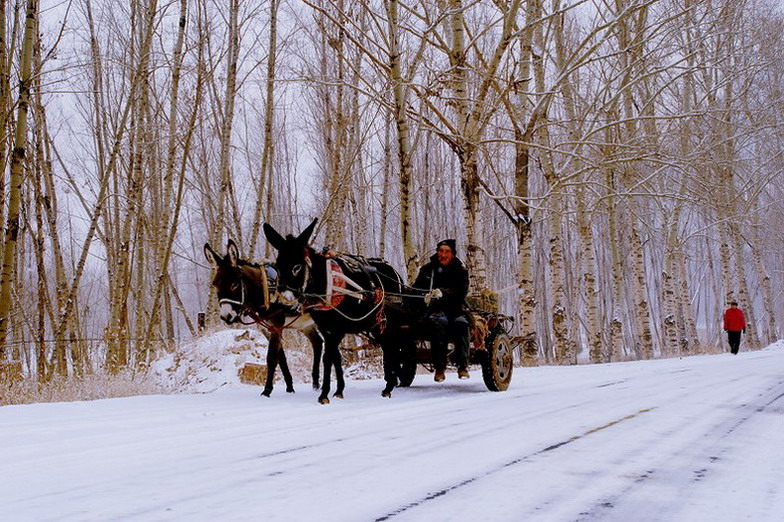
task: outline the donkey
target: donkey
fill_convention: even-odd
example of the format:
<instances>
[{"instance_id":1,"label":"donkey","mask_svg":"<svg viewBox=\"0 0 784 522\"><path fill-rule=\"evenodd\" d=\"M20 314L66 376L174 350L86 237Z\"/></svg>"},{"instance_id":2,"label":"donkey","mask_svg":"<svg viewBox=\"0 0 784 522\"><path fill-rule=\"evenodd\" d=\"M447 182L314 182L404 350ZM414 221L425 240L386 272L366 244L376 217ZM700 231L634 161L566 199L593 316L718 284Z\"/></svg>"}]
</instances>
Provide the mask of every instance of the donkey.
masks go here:
<instances>
[{"instance_id":1,"label":"donkey","mask_svg":"<svg viewBox=\"0 0 784 522\"><path fill-rule=\"evenodd\" d=\"M204 246L204 253L208 261L216 270L212 285L216 290L219 302L221 320L230 325L240 322L244 324L259 323L269 332L269 344L267 354L267 376L262 396L269 397L273 390L274 375L276 366L280 366L288 393L294 393L292 378L286 359L282 344L282 329L293 328L303 332L312 345L314 354L312 373L312 384L314 389L319 389L320 374L319 369L323 348L323 339L310 316L299 311L296 303L285 302L278 289L277 271L272 263L257 264L241 259L236 244L229 238L226 256L219 255L207 242ZM342 381L342 371L337 378Z\"/></svg>"},{"instance_id":2,"label":"donkey","mask_svg":"<svg viewBox=\"0 0 784 522\"><path fill-rule=\"evenodd\" d=\"M341 368L340 342L346 334L362 334L381 346L383 353L384 376L386 383L381 396L391 397L391 391L398 384L397 375L400 348L405 336L400 326L407 320L402 317L402 306L386 306L400 300L405 283L391 265L380 259L370 259L349 255L326 255L317 252L308 244L318 219L314 219L312 223L296 237L289 234L285 238L266 222L263 227L267 239L278 252L276 265L280 273L280 282L304 307L313 319L324 338L324 372L321 392L318 401L328 405L331 379L328 361L337 368ZM334 397L343 398L344 383L339 380Z\"/></svg>"}]
</instances>

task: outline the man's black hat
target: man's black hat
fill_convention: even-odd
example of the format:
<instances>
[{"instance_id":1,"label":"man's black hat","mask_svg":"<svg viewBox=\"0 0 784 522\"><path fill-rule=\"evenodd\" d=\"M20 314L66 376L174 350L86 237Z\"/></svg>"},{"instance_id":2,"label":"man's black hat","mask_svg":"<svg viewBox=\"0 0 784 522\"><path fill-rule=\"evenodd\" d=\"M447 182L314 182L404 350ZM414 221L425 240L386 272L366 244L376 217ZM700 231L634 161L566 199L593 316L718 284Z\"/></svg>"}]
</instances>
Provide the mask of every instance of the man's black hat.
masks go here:
<instances>
[{"instance_id":1,"label":"man's black hat","mask_svg":"<svg viewBox=\"0 0 784 522\"><path fill-rule=\"evenodd\" d=\"M454 239L446 239L437 243L437 249L444 245L448 246L456 256L456 240Z\"/></svg>"}]
</instances>

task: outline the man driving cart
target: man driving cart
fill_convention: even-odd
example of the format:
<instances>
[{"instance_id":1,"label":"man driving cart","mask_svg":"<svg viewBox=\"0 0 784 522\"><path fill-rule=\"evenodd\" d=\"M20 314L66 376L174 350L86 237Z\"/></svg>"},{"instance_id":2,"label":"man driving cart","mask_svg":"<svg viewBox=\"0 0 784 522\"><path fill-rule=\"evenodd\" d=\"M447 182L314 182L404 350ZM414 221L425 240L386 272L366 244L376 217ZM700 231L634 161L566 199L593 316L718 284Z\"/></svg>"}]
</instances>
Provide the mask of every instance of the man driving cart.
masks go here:
<instances>
[{"instance_id":1,"label":"man driving cart","mask_svg":"<svg viewBox=\"0 0 784 522\"><path fill-rule=\"evenodd\" d=\"M434 380L441 383L444 379L447 360L447 346L450 340L454 342L459 379L467 379L471 376L468 371L470 332L470 321L466 305L466 298L469 288L469 277L468 272L461 260L456 257L456 240L446 239L438 242L436 252L420 270L414 284L415 288L426 291L424 298L426 308L425 319L429 327L429 338L435 371Z\"/></svg>"}]
</instances>

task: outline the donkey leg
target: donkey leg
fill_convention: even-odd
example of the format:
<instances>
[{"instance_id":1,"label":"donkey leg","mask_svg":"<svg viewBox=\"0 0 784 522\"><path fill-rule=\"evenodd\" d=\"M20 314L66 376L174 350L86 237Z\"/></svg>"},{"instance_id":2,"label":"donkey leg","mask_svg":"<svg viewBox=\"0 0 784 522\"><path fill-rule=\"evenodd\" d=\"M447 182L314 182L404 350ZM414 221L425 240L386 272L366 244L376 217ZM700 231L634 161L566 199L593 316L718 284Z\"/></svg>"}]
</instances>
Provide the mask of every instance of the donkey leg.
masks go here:
<instances>
[{"instance_id":1,"label":"donkey leg","mask_svg":"<svg viewBox=\"0 0 784 522\"><path fill-rule=\"evenodd\" d=\"M323 376L321 388L321 392L317 401L321 404L329 404L329 395L331 382L331 372L333 361L333 357L331 345L331 340L327 339L325 343L323 358Z\"/></svg>"},{"instance_id":2,"label":"donkey leg","mask_svg":"<svg viewBox=\"0 0 784 522\"><path fill-rule=\"evenodd\" d=\"M332 358L328 349L326 349L323 358L323 378L321 388L321 392L317 401L321 404L329 404L329 395L330 387Z\"/></svg>"},{"instance_id":3,"label":"donkey leg","mask_svg":"<svg viewBox=\"0 0 784 522\"><path fill-rule=\"evenodd\" d=\"M281 349L281 334L272 332L270 336L266 362L267 362L267 375L264 388L261 395L267 397L269 397L273 391L274 375L278 359L278 354Z\"/></svg>"},{"instance_id":4,"label":"donkey leg","mask_svg":"<svg viewBox=\"0 0 784 522\"><path fill-rule=\"evenodd\" d=\"M314 390L318 390L320 387L320 366L322 362L322 358L324 342L320 333L315 328L306 334L311 343L313 350L312 379L312 386Z\"/></svg>"},{"instance_id":5,"label":"donkey leg","mask_svg":"<svg viewBox=\"0 0 784 522\"><path fill-rule=\"evenodd\" d=\"M338 347L335 351L333 360L333 364L335 372L336 380L336 390L333 396L336 398L344 398L343 392L345 387L344 377L342 363L342 356Z\"/></svg>"},{"instance_id":6,"label":"donkey leg","mask_svg":"<svg viewBox=\"0 0 784 522\"><path fill-rule=\"evenodd\" d=\"M384 374L386 385L382 392L382 397L391 398L392 391L398 384L397 374L398 360L397 354L399 349L393 339L387 338L381 343Z\"/></svg>"},{"instance_id":7,"label":"donkey leg","mask_svg":"<svg viewBox=\"0 0 784 522\"><path fill-rule=\"evenodd\" d=\"M283 349L282 342L279 349L278 364L281 370L286 386L286 393L295 393L292 376L288 366L284 348Z\"/></svg>"}]
</instances>

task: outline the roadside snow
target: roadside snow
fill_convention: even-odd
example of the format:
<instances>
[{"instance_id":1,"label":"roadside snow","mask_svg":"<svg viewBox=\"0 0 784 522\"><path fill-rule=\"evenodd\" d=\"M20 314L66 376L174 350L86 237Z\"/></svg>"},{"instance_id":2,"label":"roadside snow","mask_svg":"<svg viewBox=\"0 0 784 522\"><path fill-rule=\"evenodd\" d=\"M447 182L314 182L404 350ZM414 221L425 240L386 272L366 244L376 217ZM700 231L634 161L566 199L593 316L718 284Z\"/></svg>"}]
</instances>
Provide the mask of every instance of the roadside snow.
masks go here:
<instances>
[{"instance_id":1,"label":"roadside snow","mask_svg":"<svg viewBox=\"0 0 784 522\"><path fill-rule=\"evenodd\" d=\"M201 337L190 343L184 344L174 352L165 355L153 363L150 370L151 375L164 389L175 392L198 393L209 393L226 386L234 387L242 385L237 372L247 363L265 364L268 341L262 333L254 329L224 329Z\"/></svg>"}]
</instances>

